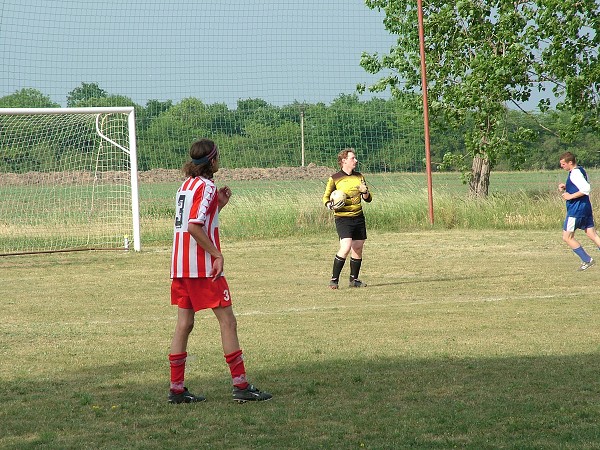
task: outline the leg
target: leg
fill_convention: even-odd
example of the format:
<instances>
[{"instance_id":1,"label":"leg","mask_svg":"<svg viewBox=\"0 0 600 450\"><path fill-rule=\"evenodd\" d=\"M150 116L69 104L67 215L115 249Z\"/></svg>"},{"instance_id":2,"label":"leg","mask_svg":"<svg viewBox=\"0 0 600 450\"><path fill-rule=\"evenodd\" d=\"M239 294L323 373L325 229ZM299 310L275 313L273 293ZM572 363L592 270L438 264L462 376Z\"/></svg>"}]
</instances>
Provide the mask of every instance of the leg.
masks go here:
<instances>
[{"instance_id":1,"label":"leg","mask_svg":"<svg viewBox=\"0 0 600 450\"><path fill-rule=\"evenodd\" d=\"M350 252L353 245L353 243L352 238L342 238L344 239L340 239L340 246L338 251L335 255L345 260L347 256Z\"/></svg>"},{"instance_id":2,"label":"leg","mask_svg":"<svg viewBox=\"0 0 600 450\"><path fill-rule=\"evenodd\" d=\"M219 322L223 352L231 373L233 385L245 389L248 384L246 378L246 374L243 360L242 351L240 348L237 332L237 322L231 306L221 307L213 308L213 311Z\"/></svg>"},{"instance_id":3,"label":"leg","mask_svg":"<svg viewBox=\"0 0 600 450\"><path fill-rule=\"evenodd\" d=\"M365 240L353 240L351 247L350 270L349 287L364 287L367 285L359 280L359 275L362 263L362 257Z\"/></svg>"},{"instance_id":4,"label":"leg","mask_svg":"<svg viewBox=\"0 0 600 450\"><path fill-rule=\"evenodd\" d=\"M575 231L571 231L563 230L562 239L571 249L575 249L581 247L580 243L574 238Z\"/></svg>"},{"instance_id":5,"label":"leg","mask_svg":"<svg viewBox=\"0 0 600 450\"><path fill-rule=\"evenodd\" d=\"M178 308L178 314L176 326L171 345L171 354L177 354L186 352L187 345L189 336L194 326L194 321L195 313L193 309Z\"/></svg>"},{"instance_id":6,"label":"leg","mask_svg":"<svg viewBox=\"0 0 600 450\"><path fill-rule=\"evenodd\" d=\"M233 390L233 397L234 401L242 403L249 401L264 401L273 398L270 393L260 391L259 389L248 383L244 363L242 350L240 348L237 332L237 322L231 306L214 308L213 311L219 322L221 334L224 356L229 367L232 378Z\"/></svg>"},{"instance_id":7,"label":"leg","mask_svg":"<svg viewBox=\"0 0 600 450\"><path fill-rule=\"evenodd\" d=\"M168 399L169 403L191 403L204 401L205 397L192 394L184 387L185 369L187 354L186 350L189 336L194 326L195 313L193 309L178 308L178 314L176 326L171 345L171 352L169 356L171 376L170 391Z\"/></svg>"},{"instance_id":8,"label":"leg","mask_svg":"<svg viewBox=\"0 0 600 450\"><path fill-rule=\"evenodd\" d=\"M340 238L340 245L339 249L334 258L332 273L329 285L330 289L337 289L338 287L340 274L345 264L346 259L349 252L350 252L352 240L351 238Z\"/></svg>"},{"instance_id":9,"label":"leg","mask_svg":"<svg viewBox=\"0 0 600 450\"><path fill-rule=\"evenodd\" d=\"M596 244L596 246L600 248L600 237L596 231L594 227L590 227L585 230L586 235Z\"/></svg>"},{"instance_id":10,"label":"leg","mask_svg":"<svg viewBox=\"0 0 600 450\"><path fill-rule=\"evenodd\" d=\"M213 311L219 322L221 333L221 337L224 354L225 359L229 367L234 388L245 390L249 386L247 379L243 357L243 353L240 347L237 332L237 322L231 306L214 308Z\"/></svg>"},{"instance_id":11,"label":"leg","mask_svg":"<svg viewBox=\"0 0 600 450\"><path fill-rule=\"evenodd\" d=\"M563 230L563 241L566 242L576 255L579 256L583 264L581 266L579 270L585 270L593 265L594 261L591 257L583 248L580 244L574 237L574 231Z\"/></svg>"},{"instance_id":12,"label":"leg","mask_svg":"<svg viewBox=\"0 0 600 450\"><path fill-rule=\"evenodd\" d=\"M352 240L351 243L351 257L355 259L362 259L363 249L365 241L366 240Z\"/></svg>"},{"instance_id":13,"label":"leg","mask_svg":"<svg viewBox=\"0 0 600 450\"><path fill-rule=\"evenodd\" d=\"M237 322L231 306L226 307L222 307L214 308L213 311L218 320L220 328L221 338L223 350L226 355L240 349L240 346L237 333Z\"/></svg>"}]
</instances>

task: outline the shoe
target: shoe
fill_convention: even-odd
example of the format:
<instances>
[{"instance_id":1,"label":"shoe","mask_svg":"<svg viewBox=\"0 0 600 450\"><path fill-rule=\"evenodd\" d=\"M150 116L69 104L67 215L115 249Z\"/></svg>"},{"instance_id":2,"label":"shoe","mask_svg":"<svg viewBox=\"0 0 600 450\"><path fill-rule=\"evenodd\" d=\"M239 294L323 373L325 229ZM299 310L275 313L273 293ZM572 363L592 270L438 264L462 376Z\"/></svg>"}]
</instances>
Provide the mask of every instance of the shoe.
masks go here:
<instances>
[{"instance_id":1,"label":"shoe","mask_svg":"<svg viewBox=\"0 0 600 450\"><path fill-rule=\"evenodd\" d=\"M332 289L338 289L339 285L339 284L338 280L334 279L331 279L329 283L329 288Z\"/></svg>"},{"instance_id":2,"label":"shoe","mask_svg":"<svg viewBox=\"0 0 600 450\"><path fill-rule=\"evenodd\" d=\"M261 392L259 389L252 385L248 385L246 389L242 389L235 387L233 389L233 400L239 403L244 403L248 401L266 401L272 399L272 394L265 392Z\"/></svg>"},{"instance_id":3,"label":"shoe","mask_svg":"<svg viewBox=\"0 0 600 450\"><path fill-rule=\"evenodd\" d=\"M349 283L349 287L354 288L366 287L368 285L358 279L354 279L350 278Z\"/></svg>"},{"instance_id":4,"label":"shoe","mask_svg":"<svg viewBox=\"0 0 600 450\"><path fill-rule=\"evenodd\" d=\"M595 261L592 257L589 262L584 262L580 267L578 270L578 271L582 271L586 270L594 265L595 265Z\"/></svg>"},{"instance_id":5,"label":"shoe","mask_svg":"<svg viewBox=\"0 0 600 450\"><path fill-rule=\"evenodd\" d=\"M168 402L174 404L187 403L202 402L206 400L206 397L202 396L195 395L189 392L187 388L184 388L184 392L180 393L175 393L171 391L168 397Z\"/></svg>"}]
</instances>

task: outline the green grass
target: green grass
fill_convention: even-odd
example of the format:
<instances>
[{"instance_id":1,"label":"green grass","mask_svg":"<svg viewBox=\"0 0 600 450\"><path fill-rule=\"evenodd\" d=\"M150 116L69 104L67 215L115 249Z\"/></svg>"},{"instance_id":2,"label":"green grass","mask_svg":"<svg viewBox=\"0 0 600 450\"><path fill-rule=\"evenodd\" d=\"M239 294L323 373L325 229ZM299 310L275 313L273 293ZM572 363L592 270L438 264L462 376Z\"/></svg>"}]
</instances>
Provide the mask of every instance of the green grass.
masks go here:
<instances>
[{"instance_id":1,"label":"green grass","mask_svg":"<svg viewBox=\"0 0 600 450\"><path fill-rule=\"evenodd\" d=\"M225 262L250 380L276 396L268 403L237 405L230 400L230 381L220 347L217 324L211 312L200 312L189 344L188 387L209 397L207 403L195 405L167 405L168 349L177 311L169 305L168 246L147 246L141 253L97 252L0 258L0 316L0 399L0 449L47 449L280 448L373 449L428 448L600 449L600 331L597 318L600 313L600 268L577 273L578 260L560 241L560 223L552 230L502 230L440 229L393 232L370 231L365 251L362 279L370 285L366 289L330 291L326 286L337 241L332 227L315 236L245 240L223 240ZM595 256L598 252L581 240Z\"/></svg>"},{"instance_id":2,"label":"green grass","mask_svg":"<svg viewBox=\"0 0 600 450\"><path fill-rule=\"evenodd\" d=\"M557 184L565 179L565 171L539 172L493 172L491 180L490 197L476 201L468 197L468 190L457 173L433 173L434 229L554 229L564 219L564 203L556 191ZM127 206L116 208L111 204L109 191L94 194L94 216L102 225L98 228L89 225L89 206L71 205L53 216L36 214L48 204L61 203L64 198L72 197L75 202L92 196L92 190L80 187L74 196L69 186L38 192L31 186L2 187L4 195L0 197L0 211L7 211L4 221L0 220L0 250L29 249L33 238L38 240L40 249L56 248L62 242L69 242L72 248L83 247L105 248L122 246L124 235L132 235ZM263 239L310 236L332 229L333 217L323 206L321 200L326 180L275 180L227 181L234 193L230 203L221 213L221 223L224 237L231 239ZM390 232L432 229L429 221L427 181L424 173L366 174L375 200L365 206L369 229L380 232ZM167 183L140 183L140 217L142 245L167 245L171 242L175 192L180 184L180 179ZM589 174L594 186L600 172L591 170ZM600 191L593 191L592 201L600 205ZM28 205L18 201L16 208L14 198L28 199ZM217 178L218 185L226 184Z\"/></svg>"},{"instance_id":3,"label":"green grass","mask_svg":"<svg viewBox=\"0 0 600 450\"><path fill-rule=\"evenodd\" d=\"M508 172L494 173L489 198L476 200L468 197L468 188L455 173L433 173L434 229L555 229L564 220L564 203L557 193L556 185L566 177L564 171L540 172ZM279 238L292 235L300 237L322 233L332 228L333 216L322 206L321 199L326 180L294 181L254 180L228 182L234 193L230 204L222 211L221 222L224 235L231 239ZM366 175L375 200L364 206L369 228L381 232L391 232L429 229L427 180L424 174L388 174ZM179 182L147 185L142 189L142 230L146 242L167 242L171 239L172 198ZM600 194L593 191L593 202L600 204Z\"/></svg>"}]
</instances>

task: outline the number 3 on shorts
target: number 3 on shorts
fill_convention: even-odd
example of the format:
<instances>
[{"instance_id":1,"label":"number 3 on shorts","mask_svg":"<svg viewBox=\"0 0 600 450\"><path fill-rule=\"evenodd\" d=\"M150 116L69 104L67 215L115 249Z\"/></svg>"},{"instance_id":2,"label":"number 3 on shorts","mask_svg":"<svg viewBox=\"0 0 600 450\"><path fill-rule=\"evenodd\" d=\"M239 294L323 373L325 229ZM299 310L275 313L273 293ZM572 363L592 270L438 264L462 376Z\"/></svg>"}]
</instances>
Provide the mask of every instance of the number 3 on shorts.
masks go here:
<instances>
[{"instance_id":1,"label":"number 3 on shorts","mask_svg":"<svg viewBox=\"0 0 600 450\"><path fill-rule=\"evenodd\" d=\"M227 289L223 291L223 295L224 301L230 301L230 294L228 289Z\"/></svg>"}]
</instances>

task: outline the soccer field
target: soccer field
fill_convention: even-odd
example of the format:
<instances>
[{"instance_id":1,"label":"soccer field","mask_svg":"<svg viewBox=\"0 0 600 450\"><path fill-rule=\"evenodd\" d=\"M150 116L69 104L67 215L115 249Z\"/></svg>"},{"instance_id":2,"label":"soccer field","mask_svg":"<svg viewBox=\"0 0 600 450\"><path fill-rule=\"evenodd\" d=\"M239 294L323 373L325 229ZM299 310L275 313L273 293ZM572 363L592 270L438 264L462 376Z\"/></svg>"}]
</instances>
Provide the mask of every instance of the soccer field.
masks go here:
<instances>
[{"instance_id":1,"label":"soccer field","mask_svg":"<svg viewBox=\"0 0 600 450\"><path fill-rule=\"evenodd\" d=\"M190 340L187 386L209 397L205 404L167 405L168 375L167 357L176 311L169 304L169 247L147 247L141 253L99 252L7 257L0 259L1 358L0 375L0 449L162 448L374 448L600 448L600 327L600 267L577 273L578 260L561 242L559 228L555 232L466 230L370 233L365 249L362 279L370 285L364 289L331 291L326 287L336 246L335 232L317 237L224 242L225 268L232 293L250 381L275 395L271 402L239 405L231 401L230 378L220 347L217 322L210 312L200 312ZM582 240L595 257L599 253Z\"/></svg>"}]
</instances>

